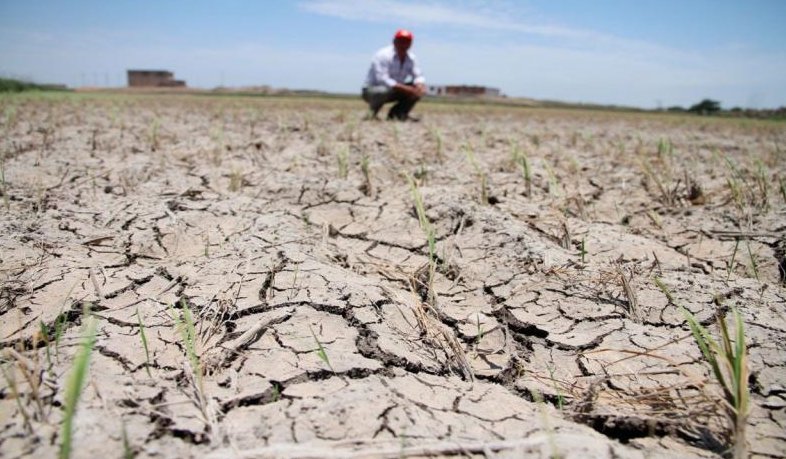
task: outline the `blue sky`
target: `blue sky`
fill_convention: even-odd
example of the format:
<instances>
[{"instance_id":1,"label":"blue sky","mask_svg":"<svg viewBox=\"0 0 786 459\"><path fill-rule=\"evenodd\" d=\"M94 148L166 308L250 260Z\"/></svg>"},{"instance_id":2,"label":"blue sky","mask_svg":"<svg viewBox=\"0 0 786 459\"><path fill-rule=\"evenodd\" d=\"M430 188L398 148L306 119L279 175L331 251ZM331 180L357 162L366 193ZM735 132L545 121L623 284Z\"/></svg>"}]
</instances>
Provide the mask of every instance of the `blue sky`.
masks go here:
<instances>
[{"instance_id":1,"label":"blue sky","mask_svg":"<svg viewBox=\"0 0 786 459\"><path fill-rule=\"evenodd\" d=\"M360 90L373 51L389 43L396 28L409 27L416 35L413 49L430 84L476 84L497 87L510 96L651 107L693 104L706 96L721 101L723 106L774 107L786 104L786 0L578 0L422 1L395 0L205 1L50 0L0 1L0 74L43 82L59 82L71 85L124 86L127 68L164 68L195 87L270 85L276 87L324 90L351 93Z\"/></svg>"}]
</instances>

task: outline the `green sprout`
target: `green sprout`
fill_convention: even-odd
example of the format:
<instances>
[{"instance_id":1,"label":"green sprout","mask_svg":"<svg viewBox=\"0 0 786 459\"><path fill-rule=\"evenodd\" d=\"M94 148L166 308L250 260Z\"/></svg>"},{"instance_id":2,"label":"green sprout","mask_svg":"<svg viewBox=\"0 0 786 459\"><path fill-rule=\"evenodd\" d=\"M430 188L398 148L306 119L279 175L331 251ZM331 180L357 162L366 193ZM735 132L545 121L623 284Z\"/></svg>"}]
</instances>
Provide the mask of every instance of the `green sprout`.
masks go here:
<instances>
[{"instance_id":1,"label":"green sprout","mask_svg":"<svg viewBox=\"0 0 786 459\"><path fill-rule=\"evenodd\" d=\"M361 158L360 164L363 177L364 180L362 188L365 195L368 196L372 196L373 190L371 181L370 166L370 160L368 155L364 154Z\"/></svg>"},{"instance_id":2,"label":"green sprout","mask_svg":"<svg viewBox=\"0 0 786 459\"><path fill-rule=\"evenodd\" d=\"M179 332L184 349L192 370L195 376L197 385L200 392L202 388L202 370L199 357L196 350L196 335L193 317L185 299L181 299L180 303L181 309L180 313L171 309L171 315L175 323L176 330Z\"/></svg>"},{"instance_id":3,"label":"green sprout","mask_svg":"<svg viewBox=\"0 0 786 459\"><path fill-rule=\"evenodd\" d=\"M150 369L150 356L147 337L146 338L145 327L138 309L137 307L136 314L138 321L138 325L140 333L140 336L145 354L145 360L146 358L145 367L146 371L149 377L153 378L152 377Z\"/></svg>"},{"instance_id":4,"label":"green sprout","mask_svg":"<svg viewBox=\"0 0 786 459\"><path fill-rule=\"evenodd\" d=\"M548 365L547 368L549 372L549 376L553 387L557 395L557 402L559 410L563 412L565 401L564 397L554 376L554 368L552 365Z\"/></svg>"},{"instance_id":5,"label":"green sprout","mask_svg":"<svg viewBox=\"0 0 786 459\"><path fill-rule=\"evenodd\" d=\"M90 357L94 347L96 338L97 319L89 313L89 305L85 305L84 315L85 319L82 335L82 341L73 362L71 372L66 383L64 401L64 418L62 426L62 439L59 454L60 459L70 458L72 449L73 422L77 407L88 373Z\"/></svg>"},{"instance_id":6,"label":"green sprout","mask_svg":"<svg viewBox=\"0 0 786 459\"><path fill-rule=\"evenodd\" d=\"M311 325L309 325L309 329L315 342L317 346L317 355L328 367L334 374L335 372L332 366L329 359L325 349L322 344L317 337Z\"/></svg>"},{"instance_id":7,"label":"green sprout","mask_svg":"<svg viewBox=\"0 0 786 459\"><path fill-rule=\"evenodd\" d=\"M3 159L0 163L0 193L2 193L4 204L6 211L10 211L10 198L8 194L7 185L5 174L5 162Z\"/></svg>"},{"instance_id":8,"label":"green sprout","mask_svg":"<svg viewBox=\"0 0 786 459\"><path fill-rule=\"evenodd\" d=\"M740 241L738 237L735 240L735 244L734 249L731 256L731 259L727 266L727 281L729 280L734 268L735 259L739 246Z\"/></svg>"},{"instance_id":9,"label":"green sprout","mask_svg":"<svg viewBox=\"0 0 786 459\"><path fill-rule=\"evenodd\" d=\"M549 192L554 196L559 196L559 191L558 187L559 185L559 181L552 167L548 162L544 160L543 163L549 178Z\"/></svg>"},{"instance_id":10,"label":"green sprout","mask_svg":"<svg viewBox=\"0 0 786 459\"><path fill-rule=\"evenodd\" d=\"M753 273L756 280L758 281L759 279L759 275L758 264L757 260L755 256L751 251L750 242L746 239L746 244L747 250L751 264L751 269Z\"/></svg>"},{"instance_id":11,"label":"green sprout","mask_svg":"<svg viewBox=\"0 0 786 459\"><path fill-rule=\"evenodd\" d=\"M348 162L349 150L347 146L346 148L340 149L337 153L338 176L342 179L346 179L348 175Z\"/></svg>"},{"instance_id":12,"label":"green sprout","mask_svg":"<svg viewBox=\"0 0 786 459\"><path fill-rule=\"evenodd\" d=\"M59 354L60 344L63 334L67 320L66 314L60 313L55 321L54 328L55 354L57 359L59 360Z\"/></svg>"}]
</instances>

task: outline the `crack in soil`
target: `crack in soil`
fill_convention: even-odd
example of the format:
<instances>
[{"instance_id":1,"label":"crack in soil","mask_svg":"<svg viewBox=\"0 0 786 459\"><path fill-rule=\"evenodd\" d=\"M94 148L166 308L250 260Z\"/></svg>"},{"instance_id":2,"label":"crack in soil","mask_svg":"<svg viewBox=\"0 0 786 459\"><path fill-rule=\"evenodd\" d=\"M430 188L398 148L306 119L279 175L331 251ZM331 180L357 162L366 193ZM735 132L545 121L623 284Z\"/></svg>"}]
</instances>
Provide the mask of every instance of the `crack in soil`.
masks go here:
<instances>
[{"instance_id":1,"label":"crack in soil","mask_svg":"<svg viewBox=\"0 0 786 459\"><path fill-rule=\"evenodd\" d=\"M223 445L226 420L255 413L254 425L235 424L243 449L292 441L347 443L395 438L412 446L444 439L503 442L540 433L536 401L545 400L558 442L580 432L581 445L567 445L566 455L594 456L580 447L603 445L596 455L625 456L635 453L689 457L722 450L719 416L702 431L688 418L706 399L688 399L709 370L690 337L677 305L685 305L715 334L715 316L738 308L745 320L755 418L748 424L749 443L763 457L786 440L774 434L784 393L777 376L784 365L784 242L781 197L770 191L765 207L753 186L735 199L726 162L737 164L732 179L757 184L759 169L770 182L783 175L783 165L767 152L786 137L780 127L684 119L677 123L646 114L548 112L500 107L482 114L470 105L439 111L425 103L429 121L408 126L355 121L350 101L172 99L133 98L113 103L88 97L82 105L42 100L13 101L18 120L5 126L11 147L5 160L8 216L0 225L0 324L5 363L23 395L12 398L8 383L0 389L11 419L0 437L2 446L24 444L30 455L47 454L46 445L28 440L22 420L34 399L19 362L5 358L12 348L29 362L41 362L47 350L65 354L50 365L56 391L62 391L74 352L83 338L81 303L90 299L104 329L94 349L100 355L88 377L103 389L100 403L88 384L82 407L94 416L110 405L115 411L93 427L88 414L78 425L91 448L121 448L118 420L131 419L128 430L134 452L164 454L204 455ZM194 399L182 334L172 324L165 308L184 300L195 317L205 402L218 403L217 419L206 423ZM435 231L435 277L420 267L429 259L427 237L418 227L418 212L400 172L410 175L422 193L424 213ZM642 320L629 321L631 299L612 276L620 263L630 273ZM144 320L152 359L141 359L141 330L131 309L136 306ZM347 172L338 178L331 153L347 150ZM154 393L138 382L144 365L157 385ZM133 376L128 386L119 391L113 371ZM478 198L478 172L486 181L487 203ZM652 288L655 275L670 288L672 296ZM676 196L660 196L655 177ZM525 156L527 179L512 151ZM119 392L139 390L139 401ZM642 163L653 172L642 180ZM474 166L464 157L472 147ZM161 125L152 139L152 120ZM710 395L715 383L702 380Z\"/></svg>"}]
</instances>

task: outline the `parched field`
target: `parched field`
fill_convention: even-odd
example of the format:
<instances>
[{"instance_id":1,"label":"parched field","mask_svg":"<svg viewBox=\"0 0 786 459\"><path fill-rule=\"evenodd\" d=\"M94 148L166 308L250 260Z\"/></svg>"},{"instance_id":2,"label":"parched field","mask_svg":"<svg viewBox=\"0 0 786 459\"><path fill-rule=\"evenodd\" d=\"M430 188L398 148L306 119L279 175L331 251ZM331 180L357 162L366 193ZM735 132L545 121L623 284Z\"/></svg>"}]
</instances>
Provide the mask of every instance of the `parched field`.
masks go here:
<instances>
[{"instance_id":1,"label":"parched field","mask_svg":"<svg viewBox=\"0 0 786 459\"><path fill-rule=\"evenodd\" d=\"M716 341L722 337L716 318L725 319L734 342L736 310L744 323L749 372L724 380L748 382L750 405L741 418L748 449L755 457L781 457L786 449L786 303L783 276L786 241L786 124L668 115L424 103L418 107L421 123L364 122L360 100L175 96L29 95L1 97L0 268L0 457L55 457L69 437L65 425L72 421L71 453L75 457L603 457L719 457L733 442L727 397L692 335L683 310L690 311ZM90 357L82 385L77 369Z\"/></svg>"}]
</instances>

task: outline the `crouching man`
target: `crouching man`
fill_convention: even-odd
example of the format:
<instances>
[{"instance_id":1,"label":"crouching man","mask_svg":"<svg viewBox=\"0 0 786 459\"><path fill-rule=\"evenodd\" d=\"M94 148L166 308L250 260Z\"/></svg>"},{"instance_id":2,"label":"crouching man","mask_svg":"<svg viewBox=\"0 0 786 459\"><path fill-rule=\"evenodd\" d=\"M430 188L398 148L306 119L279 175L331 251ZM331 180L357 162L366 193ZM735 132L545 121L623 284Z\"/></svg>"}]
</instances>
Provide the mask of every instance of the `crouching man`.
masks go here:
<instances>
[{"instance_id":1,"label":"crouching man","mask_svg":"<svg viewBox=\"0 0 786 459\"><path fill-rule=\"evenodd\" d=\"M415 56L408 52L413 42L413 34L407 30L401 29L396 32L392 45L383 48L375 53L362 92L362 96L369 106L371 118L377 119L377 114L385 103L395 102L388 112L387 120L417 121L417 119L410 117L409 113L418 101L425 93L425 80L416 63Z\"/></svg>"}]
</instances>

